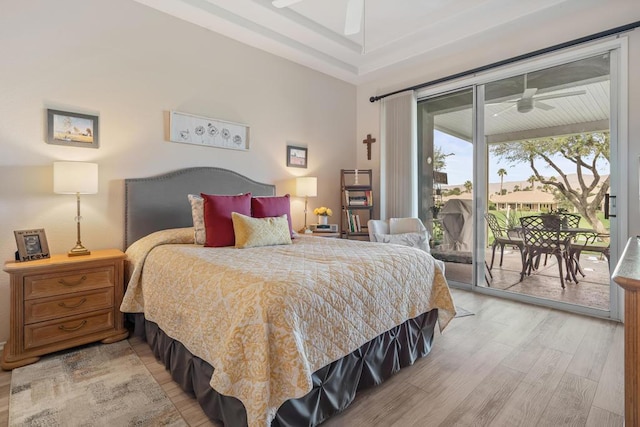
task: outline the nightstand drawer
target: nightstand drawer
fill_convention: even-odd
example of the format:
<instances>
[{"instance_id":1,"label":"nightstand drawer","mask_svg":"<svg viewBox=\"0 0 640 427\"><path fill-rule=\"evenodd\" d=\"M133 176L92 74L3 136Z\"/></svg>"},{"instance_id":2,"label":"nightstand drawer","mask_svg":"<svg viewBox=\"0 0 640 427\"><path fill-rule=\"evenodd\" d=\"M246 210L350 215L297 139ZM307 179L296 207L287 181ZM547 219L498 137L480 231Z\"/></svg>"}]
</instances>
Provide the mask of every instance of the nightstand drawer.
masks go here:
<instances>
[{"instance_id":1,"label":"nightstand drawer","mask_svg":"<svg viewBox=\"0 0 640 427\"><path fill-rule=\"evenodd\" d=\"M114 268L111 266L85 270L77 270L72 272L58 273L25 277L24 288L24 299L31 299L58 295L114 286Z\"/></svg>"},{"instance_id":2,"label":"nightstand drawer","mask_svg":"<svg viewBox=\"0 0 640 427\"><path fill-rule=\"evenodd\" d=\"M83 316L76 316L62 320L58 320L24 326L24 343L25 349L31 349L79 337L87 337L87 343L95 339L91 338L91 334L97 332L114 328L113 309L91 313Z\"/></svg>"},{"instance_id":3,"label":"nightstand drawer","mask_svg":"<svg viewBox=\"0 0 640 427\"><path fill-rule=\"evenodd\" d=\"M97 310L113 307L114 301L114 295L113 288L103 288L98 290L46 298L25 301L25 324L29 324Z\"/></svg>"}]
</instances>

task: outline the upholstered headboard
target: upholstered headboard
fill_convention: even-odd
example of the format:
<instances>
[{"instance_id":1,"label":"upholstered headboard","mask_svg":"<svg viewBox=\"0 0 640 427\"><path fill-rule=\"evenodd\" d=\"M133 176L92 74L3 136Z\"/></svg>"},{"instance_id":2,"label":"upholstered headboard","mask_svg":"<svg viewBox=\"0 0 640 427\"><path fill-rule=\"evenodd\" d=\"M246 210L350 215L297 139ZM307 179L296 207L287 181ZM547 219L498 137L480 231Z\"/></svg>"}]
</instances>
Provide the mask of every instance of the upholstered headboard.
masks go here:
<instances>
[{"instance_id":1,"label":"upholstered headboard","mask_svg":"<svg viewBox=\"0 0 640 427\"><path fill-rule=\"evenodd\" d=\"M188 227L193 225L190 203L187 198L187 194L198 194L202 193L231 195L250 192L256 196L275 196L275 186L257 182L235 172L221 168L209 167L195 167L175 171L151 177L125 179L125 234L124 239L125 249L138 239L151 233L162 229Z\"/></svg>"}]
</instances>

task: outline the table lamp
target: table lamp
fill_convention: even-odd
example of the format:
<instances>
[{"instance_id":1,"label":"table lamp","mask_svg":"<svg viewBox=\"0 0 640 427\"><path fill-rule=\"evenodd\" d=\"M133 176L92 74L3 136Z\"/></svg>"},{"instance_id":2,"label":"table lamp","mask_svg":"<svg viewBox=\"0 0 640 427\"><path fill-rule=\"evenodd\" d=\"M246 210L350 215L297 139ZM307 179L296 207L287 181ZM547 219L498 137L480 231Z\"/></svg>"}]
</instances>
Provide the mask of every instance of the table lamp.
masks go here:
<instances>
[{"instance_id":1,"label":"table lamp","mask_svg":"<svg viewBox=\"0 0 640 427\"><path fill-rule=\"evenodd\" d=\"M317 197L317 177L297 177L296 180L296 196L305 198L305 205L304 212L305 216L304 223L304 228L298 232L302 233L309 233L313 232L307 227L307 222L308 200L309 197Z\"/></svg>"},{"instance_id":2,"label":"table lamp","mask_svg":"<svg viewBox=\"0 0 640 427\"><path fill-rule=\"evenodd\" d=\"M98 164L94 163L61 161L63 162L54 162L53 166L54 184L54 193L61 194L75 194L77 199L77 215L75 219L77 224L77 238L76 245L68 253L69 256L74 256L89 255L90 251L85 248L81 242L81 232L80 223L82 218L80 214L80 194L96 194L98 191Z\"/></svg>"}]
</instances>

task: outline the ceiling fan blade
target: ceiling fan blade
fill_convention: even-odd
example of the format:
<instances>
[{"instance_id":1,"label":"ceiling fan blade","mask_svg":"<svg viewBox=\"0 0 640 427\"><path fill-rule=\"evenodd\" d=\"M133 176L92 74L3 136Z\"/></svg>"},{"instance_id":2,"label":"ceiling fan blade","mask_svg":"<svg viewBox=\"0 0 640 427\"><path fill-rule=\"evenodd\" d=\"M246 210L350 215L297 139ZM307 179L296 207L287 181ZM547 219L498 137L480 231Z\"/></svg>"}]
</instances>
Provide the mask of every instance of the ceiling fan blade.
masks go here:
<instances>
[{"instance_id":1,"label":"ceiling fan blade","mask_svg":"<svg viewBox=\"0 0 640 427\"><path fill-rule=\"evenodd\" d=\"M364 0L348 0L346 14L344 35L351 35L356 34L360 32L362 19L363 15L364 5Z\"/></svg>"},{"instance_id":2,"label":"ceiling fan blade","mask_svg":"<svg viewBox=\"0 0 640 427\"><path fill-rule=\"evenodd\" d=\"M543 110L547 111L555 108L555 107L549 104L544 103L537 100L535 100L534 103L534 107Z\"/></svg>"},{"instance_id":3,"label":"ceiling fan blade","mask_svg":"<svg viewBox=\"0 0 640 427\"><path fill-rule=\"evenodd\" d=\"M496 117L508 111L516 106L516 103L514 103L508 107L501 110L493 114L492 113L492 117Z\"/></svg>"},{"instance_id":4,"label":"ceiling fan blade","mask_svg":"<svg viewBox=\"0 0 640 427\"><path fill-rule=\"evenodd\" d=\"M272 5L277 8L284 8L302 1L303 0L274 0L273 2L272 0Z\"/></svg>"},{"instance_id":5,"label":"ceiling fan blade","mask_svg":"<svg viewBox=\"0 0 640 427\"><path fill-rule=\"evenodd\" d=\"M530 98L534 96L538 90L537 88L528 88L523 92L522 99Z\"/></svg>"},{"instance_id":6,"label":"ceiling fan blade","mask_svg":"<svg viewBox=\"0 0 640 427\"><path fill-rule=\"evenodd\" d=\"M493 101L485 102L485 105L498 105L510 103L517 103L520 98L516 98L518 99L512 99L501 101Z\"/></svg>"},{"instance_id":7,"label":"ceiling fan blade","mask_svg":"<svg viewBox=\"0 0 640 427\"><path fill-rule=\"evenodd\" d=\"M586 94L586 90L579 90L581 91L568 92L555 94L545 95L536 96L534 99L538 100L542 100L558 98L573 96L582 95Z\"/></svg>"}]
</instances>

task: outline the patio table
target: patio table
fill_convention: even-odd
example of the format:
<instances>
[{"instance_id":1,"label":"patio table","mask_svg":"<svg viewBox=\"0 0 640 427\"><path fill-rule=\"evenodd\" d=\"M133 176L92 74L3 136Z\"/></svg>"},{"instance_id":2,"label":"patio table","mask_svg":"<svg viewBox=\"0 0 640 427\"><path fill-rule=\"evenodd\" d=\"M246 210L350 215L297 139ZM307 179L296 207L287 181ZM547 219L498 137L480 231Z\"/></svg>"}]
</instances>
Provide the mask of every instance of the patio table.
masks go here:
<instances>
[{"instance_id":1,"label":"patio table","mask_svg":"<svg viewBox=\"0 0 640 427\"><path fill-rule=\"evenodd\" d=\"M567 253L565 260L566 268L566 276L564 280L573 281L577 284L578 283L577 276L578 272L582 277L587 277L579 262L579 256L581 252L587 245L595 240L599 234L596 230L591 228L571 227L560 227L560 235L564 237ZM584 243L580 243L578 240L579 235L584 237Z\"/></svg>"},{"instance_id":2,"label":"patio table","mask_svg":"<svg viewBox=\"0 0 640 427\"><path fill-rule=\"evenodd\" d=\"M557 258L561 285L565 287L565 280L578 283L577 275L578 273L585 277L585 273L579 263L579 255L583 247L596 238L598 234L596 230L588 228L566 226L569 224L578 224L580 218L576 215L555 215L544 214L528 216L520 218L521 226L519 230L524 238L527 260L523 267L521 278L526 274L530 275L532 270L539 268L540 256L545 254L545 266L548 255L553 255ZM566 268L566 277L563 271L563 263ZM579 244L582 240L585 244ZM584 238L579 239L580 235Z\"/></svg>"}]
</instances>

